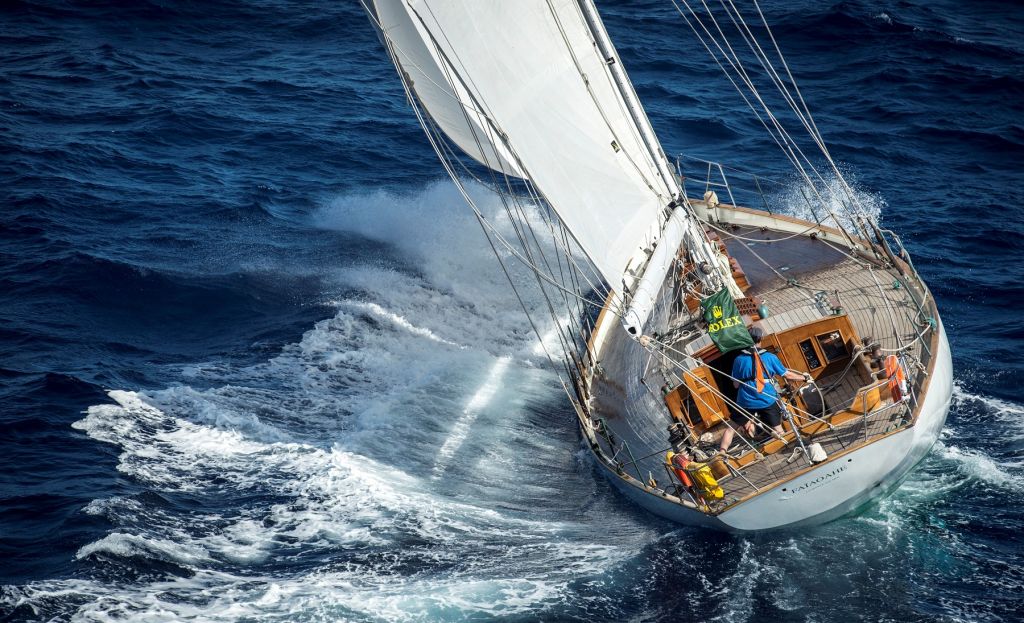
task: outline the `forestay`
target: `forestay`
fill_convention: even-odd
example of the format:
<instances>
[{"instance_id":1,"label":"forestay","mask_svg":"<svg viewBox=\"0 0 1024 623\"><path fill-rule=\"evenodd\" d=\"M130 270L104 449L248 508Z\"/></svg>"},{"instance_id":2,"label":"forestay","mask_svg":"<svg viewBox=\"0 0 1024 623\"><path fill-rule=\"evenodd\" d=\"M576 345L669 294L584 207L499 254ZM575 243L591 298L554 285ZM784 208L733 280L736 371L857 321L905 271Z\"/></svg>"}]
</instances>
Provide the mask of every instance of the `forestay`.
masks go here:
<instances>
[{"instance_id":1,"label":"forestay","mask_svg":"<svg viewBox=\"0 0 1024 623\"><path fill-rule=\"evenodd\" d=\"M515 2L480 2L472 0L374 0L377 16L394 53L432 119L461 149L493 169L530 179L571 232L609 284L618 288L627 269L636 271L646 257L638 250L652 246L664 222L665 208L678 192L677 183L662 176L655 158L664 158L659 147L649 150L637 125L648 121L633 118L595 42L577 0L522 0ZM621 63L613 51L612 63Z\"/></svg>"}]
</instances>

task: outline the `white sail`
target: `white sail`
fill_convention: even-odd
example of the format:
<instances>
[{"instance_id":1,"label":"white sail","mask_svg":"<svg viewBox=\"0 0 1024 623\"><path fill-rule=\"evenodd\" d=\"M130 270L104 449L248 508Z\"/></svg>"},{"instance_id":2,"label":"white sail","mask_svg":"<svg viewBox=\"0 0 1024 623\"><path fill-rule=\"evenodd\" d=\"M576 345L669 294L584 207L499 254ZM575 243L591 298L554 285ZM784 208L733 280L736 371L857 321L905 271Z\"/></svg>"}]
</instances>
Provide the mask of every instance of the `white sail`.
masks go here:
<instances>
[{"instance_id":1,"label":"white sail","mask_svg":"<svg viewBox=\"0 0 1024 623\"><path fill-rule=\"evenodd\" d=\"M379 1L374 3L376 24L384 31L395 61L407 82L439 128L463 151L482 164L497 171L520 178L525 176L506 147L487 124L485 116L473 108L470 96L452 68L441 55L421 23L403 1Z\"/></svg>"},{"instance_id":2,"label":"white sail","mask_svg":"<svg viewBox=\"0 0 1024 623\"><path fill-rule=\"evenodd\" d=\"M374 0L381 26L399 58L413 58L416 48L448 63L466 91L458 95L479 136L505 139L518 167L532 180L612 287L621 285L626 268L637 270L645 256L637 250L652 245L664 221L663 210L677 192L662 175L598 49L576 0L522 0L514 2L480 2L472 0ZM441 99L422 102L434 119L445 113L434 107ZM488 134L488 125L502 134Z\"/></svg>"}]
</instances>

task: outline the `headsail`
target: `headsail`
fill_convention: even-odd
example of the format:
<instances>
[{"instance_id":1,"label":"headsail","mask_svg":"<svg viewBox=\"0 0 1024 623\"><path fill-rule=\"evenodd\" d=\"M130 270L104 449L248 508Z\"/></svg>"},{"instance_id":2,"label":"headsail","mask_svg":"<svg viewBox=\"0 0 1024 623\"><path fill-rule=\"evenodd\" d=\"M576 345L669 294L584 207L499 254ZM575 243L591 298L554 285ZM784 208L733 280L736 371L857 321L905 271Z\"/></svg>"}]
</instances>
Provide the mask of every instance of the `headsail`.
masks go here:
<instances>
[{"instance_id":1,"label":"headsail","mask_svg":"<svg viewBox=\"0 0 1024 623\"><path fill-rule=\"evenodd\" d=\"M636 335L641 330L680 243L685 242L710 266L718 266L685 204L669 220L671 206L681 191L590 0L523 0L515 2L479 2L472 0L371 0L381 29L397 64L412 82L416 96L435 122L460 147L490 168L530 179L610 286L644 295L630 301L627 328ZM643 272L643 283L634 283Z\"/></svg>"},{"instance_id":2,"label":"headsail","mask_svg":"<svg viewBox=\"0 0 1024 623\"><path fill-rule=\"evenodd\" d=\"M497 171L519 178L526 177L507 148L486 121L486 116L474 107L471 98L458 74L445 59L422 23L404 2L398 1L374 2L375 24L387 31L384 39L407 83L430 114L431 118L458 147L477 161Z\"/></svg>"},{"instance_id":3,"label":"headsail","mask_svg":"<svg viewBox=\"0 0 1024 623\"><path fill-rule=\"evenodd\" d=\"M504 136L522 168L566 224L607 281L616 287L642 240L649 244L657 233L659 216L677 189L667 188L647 151L589 31L575 0L535 0L511 3L464 0L375 0L377 15L399 58L414 56L414 50L434 50L436 55L450 62L455 76L468 87L469 101L460 100L467 117L473 119L478 138L489 138L487 124L493 124ZM448 111L437 107L443 100L424 100L423 104L435 119ZM415 19L422 28L407 27Z\"/></svg>"}]
</instances>

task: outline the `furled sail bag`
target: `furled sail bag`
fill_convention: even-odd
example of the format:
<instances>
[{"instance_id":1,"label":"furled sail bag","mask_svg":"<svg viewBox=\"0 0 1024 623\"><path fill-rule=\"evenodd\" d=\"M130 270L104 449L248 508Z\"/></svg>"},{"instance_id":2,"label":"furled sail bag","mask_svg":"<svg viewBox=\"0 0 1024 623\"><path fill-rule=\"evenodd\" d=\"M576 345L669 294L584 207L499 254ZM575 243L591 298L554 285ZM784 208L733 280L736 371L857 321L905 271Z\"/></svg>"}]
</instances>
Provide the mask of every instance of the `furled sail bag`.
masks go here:
<instances>
[{"instance_id":1,"label":"furled sail bag","mask_svg":"<svg viewBox=\"0 0 1024 623\"><path fill-rule=\"evenodd\" d=\"M751 347L753 343L736 304L727 288L724 288L701 301L703 316L708 326L708 333L720 352L724 353L741 348Z\"/></svg>"}]
</instances>

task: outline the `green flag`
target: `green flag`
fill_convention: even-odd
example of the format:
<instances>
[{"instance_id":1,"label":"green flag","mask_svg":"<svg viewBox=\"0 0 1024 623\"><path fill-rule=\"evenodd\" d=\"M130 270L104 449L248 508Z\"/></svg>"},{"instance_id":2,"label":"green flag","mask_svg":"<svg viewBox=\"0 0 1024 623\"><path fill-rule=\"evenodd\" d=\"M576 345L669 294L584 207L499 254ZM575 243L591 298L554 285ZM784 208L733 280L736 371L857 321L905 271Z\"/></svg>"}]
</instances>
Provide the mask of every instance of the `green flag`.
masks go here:
<instances>
[{"instance_id":1,"label":"green flag","mask_svg":"<svg viewBox=\"0 0 1024 623\"><path fill-rule=\"evenodd\" d=\"M708 334L722 353L754 345L740 314L739 310L727 288L723 289L701 301L703 316L708 325Z\"/></svg>"}]
</instances>

